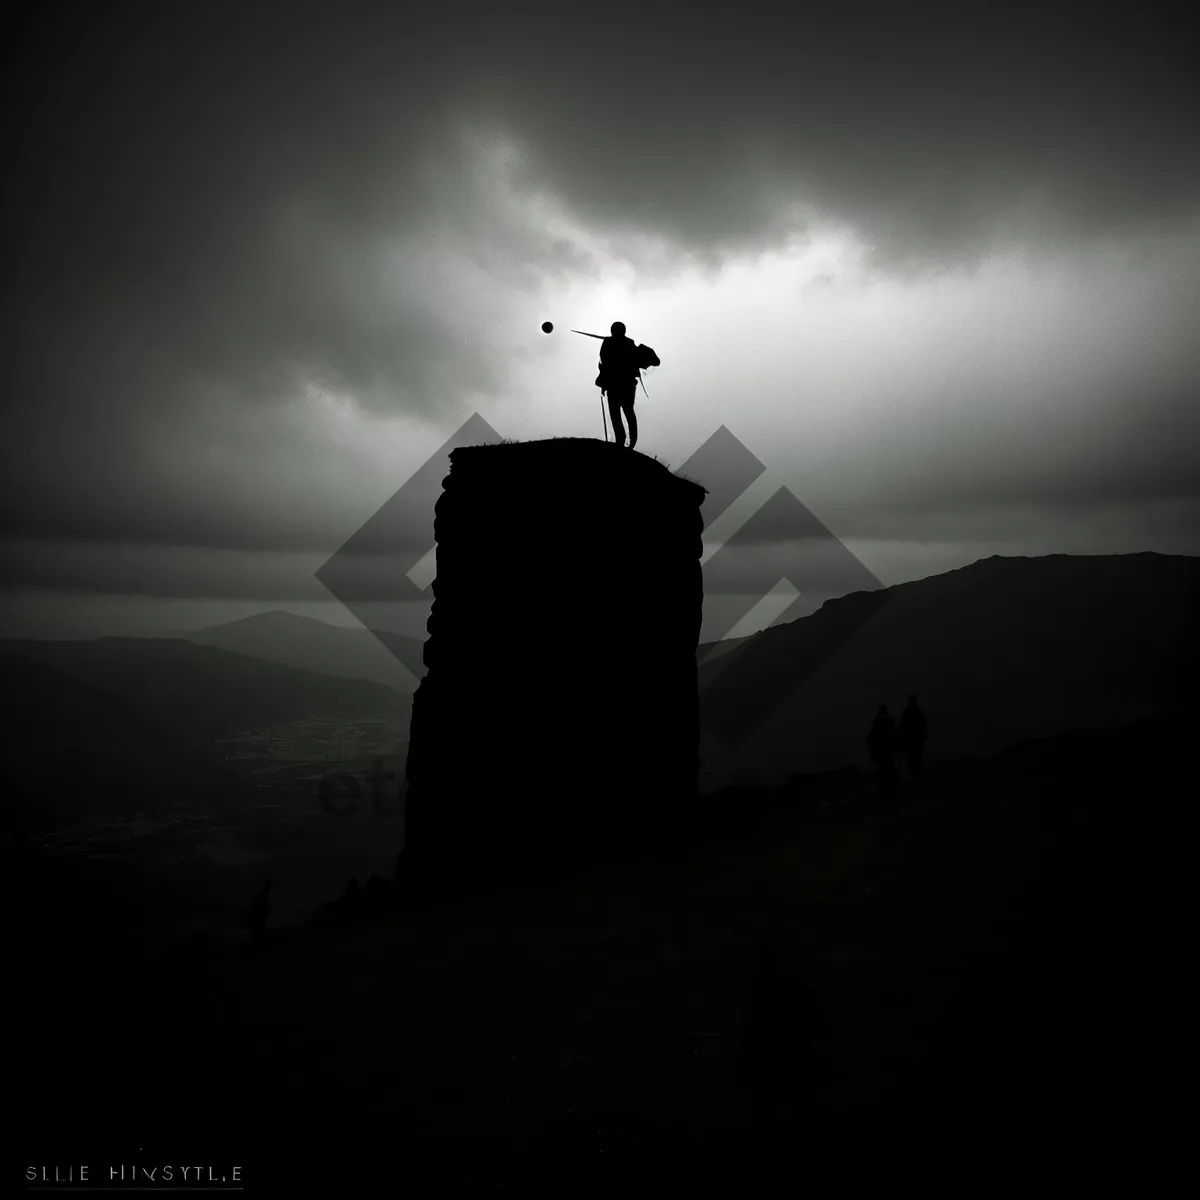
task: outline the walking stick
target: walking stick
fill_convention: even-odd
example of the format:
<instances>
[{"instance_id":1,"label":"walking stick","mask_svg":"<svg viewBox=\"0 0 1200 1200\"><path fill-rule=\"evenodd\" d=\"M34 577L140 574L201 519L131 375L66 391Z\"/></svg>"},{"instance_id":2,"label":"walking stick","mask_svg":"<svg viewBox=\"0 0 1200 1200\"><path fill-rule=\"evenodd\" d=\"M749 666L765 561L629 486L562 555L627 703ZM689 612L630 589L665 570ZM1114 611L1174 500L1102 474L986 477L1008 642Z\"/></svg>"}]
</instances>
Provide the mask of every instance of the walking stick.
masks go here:
<instances>
[{"instance_id":1,"label":"walking stick","mask_svg":"<svg viewBox=\"0 0 1200 1200\"><path fill-rule=\"evenodd\" d=\"M601 395L602 419L604 426L605 438L606 444L608 440L607 420L605 410L605 397L606 393L602 390Z\"/></svg>"}]
</instances>

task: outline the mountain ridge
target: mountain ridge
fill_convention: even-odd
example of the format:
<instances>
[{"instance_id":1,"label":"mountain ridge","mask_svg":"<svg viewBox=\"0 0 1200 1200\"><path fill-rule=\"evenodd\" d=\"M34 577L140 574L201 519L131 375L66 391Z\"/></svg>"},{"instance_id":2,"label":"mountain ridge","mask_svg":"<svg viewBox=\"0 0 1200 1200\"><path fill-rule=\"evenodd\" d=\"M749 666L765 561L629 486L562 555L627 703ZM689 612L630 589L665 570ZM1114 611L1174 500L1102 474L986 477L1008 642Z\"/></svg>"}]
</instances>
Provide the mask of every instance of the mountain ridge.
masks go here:
<instances>
[{"instance_id":1,"label":"mountain ridge","mask_svg":"<svg viewBox=\"0 0 1200 1200\"><path fill-rule=\"evenodd\" d=\"M1019 738L1049 735L1062 728L1103 725L1176 711L1187 702L1189 672L1200 656L1195 617L1200 610L1200 558L1142 552L1128 555L993 556L939 575L828 600L813 614L763 630L715 664L701 667L702 705L706 722L729 743L741 739L738 756L772 779L788 771L822 770L865 759L865 731L878 703L891 704L894 714L912 691L929 707L932 752L987 753Z\"/></svg>"},{"instance_id":2,"label":"mountain ridge","mask_svg":"<svg viewBox=\"0 0 1200 1200\"><path fill-rule=\"evenodd\" d=\"M113 636L79 642L0 639L0 653L41 663L89 687L101 689L201 737L228 736L259 725L308 716L313 712L348 713L404 710L410 701L404 693L377 683L334 676L180 638L136 638ZM169 708L173 699L188 707L177 712Z\"/></svg>"},{"instance_id":3,"label":"mountain ridge","mask_svg":"<svg viewBox=\"0 0 1200 1200\"><path fill-rule=\"evenodd\" d=\"M285 665L350 679L362 679L406 692L414 691L419 680L422 640L389 631L339 625L277 609L174 635L197 644L213 646Z\"/></svg>"}]
</instances>

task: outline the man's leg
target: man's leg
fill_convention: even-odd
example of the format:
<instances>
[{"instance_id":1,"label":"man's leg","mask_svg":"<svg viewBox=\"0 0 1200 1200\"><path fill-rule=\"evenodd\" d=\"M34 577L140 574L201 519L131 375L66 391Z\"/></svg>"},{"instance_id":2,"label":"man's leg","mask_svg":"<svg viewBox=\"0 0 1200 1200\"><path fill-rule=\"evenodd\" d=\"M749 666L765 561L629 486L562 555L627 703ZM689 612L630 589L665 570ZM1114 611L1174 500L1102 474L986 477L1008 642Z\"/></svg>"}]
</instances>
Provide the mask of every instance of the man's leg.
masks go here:
<instances>
[{"instance_id":1,"label":"man's leg","mask_svg":"<svg viewBox=\"0 0 1200 1200\"><path fill-rule=\"evenodd\" d=\"M625 432L621 417L621 405L619 399L609 390L608 397L608 406L615 442L619 446L623 446L625 441Z\"/></svg>"},{"instance_id":2,"label":"man's leg","mask_svg":"<svg viewBox=\"0 0 1200 1200\"><path fill-rule=\"evenodd\" d=\"M636 416L634 409L634 398L631 396L622 406L627 419L629 430L629 448L633 449L636 444L638 433L638 428Z\"/></svg>"}]
</instances>

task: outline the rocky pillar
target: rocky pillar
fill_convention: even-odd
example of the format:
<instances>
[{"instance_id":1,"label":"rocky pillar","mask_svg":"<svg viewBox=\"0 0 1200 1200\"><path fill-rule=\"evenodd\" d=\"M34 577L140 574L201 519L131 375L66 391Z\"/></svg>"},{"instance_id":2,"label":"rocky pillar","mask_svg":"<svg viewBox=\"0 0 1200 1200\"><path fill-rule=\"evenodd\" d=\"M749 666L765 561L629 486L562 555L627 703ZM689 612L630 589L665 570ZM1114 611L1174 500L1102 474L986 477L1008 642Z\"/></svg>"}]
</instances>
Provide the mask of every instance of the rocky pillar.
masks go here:
<instances>
[{"instance_id":1,"label":"rocky pillar","mask_svg":"<svg viewBox=\"0 0 1200 1200\"><path fill-rule=\"evenodd\" d=\"M436 576L424 655L427 671L414 700L407 773L406 858L440 877L526 874L531 868L558 866L611 845L671 834L697 795L699 720L696 653L702 617L702 487L680 478L653 459L592 439L556 439L456 449L435 510Z\"/></svg>"}]
</instances>

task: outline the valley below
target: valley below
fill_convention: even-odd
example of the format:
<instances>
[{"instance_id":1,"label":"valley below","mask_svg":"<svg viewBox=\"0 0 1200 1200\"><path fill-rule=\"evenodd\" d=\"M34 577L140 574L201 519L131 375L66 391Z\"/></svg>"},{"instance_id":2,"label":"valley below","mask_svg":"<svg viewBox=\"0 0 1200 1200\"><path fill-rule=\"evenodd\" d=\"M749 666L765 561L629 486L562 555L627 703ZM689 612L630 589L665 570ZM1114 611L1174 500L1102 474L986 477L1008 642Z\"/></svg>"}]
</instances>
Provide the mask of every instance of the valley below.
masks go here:
<instances>
[{"instance_id":1,"label":"valley below","mask_svg":"<svg viewBox=\"0 0 1200 1200\"><path fill-rule=\"evenodd\" d=\"M120 917L169 935L232 939L244 937L243 912L263 880L272 879L272 923L281 927L301 922L356 875L363 884L371 874L391 875L403 843L403 777L408 731L387 714L353 718L315 717L247 731L222 741L213 748L235 772L236 788L231 794L213 794L211 804L149 797L141 813L66 825L31 837L24 848L56 883L45 890L75 894L74 882L86 880L109 897L126 896L130 907ZM393 775L383 780L377 804L372 804L372 767ZM342 777L328 807L323 803L322 781ZM148 888L158 903L145 904Z\"/></svg>"}]
</instances>

